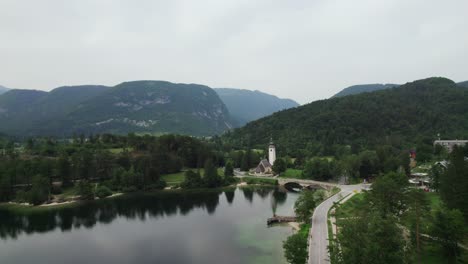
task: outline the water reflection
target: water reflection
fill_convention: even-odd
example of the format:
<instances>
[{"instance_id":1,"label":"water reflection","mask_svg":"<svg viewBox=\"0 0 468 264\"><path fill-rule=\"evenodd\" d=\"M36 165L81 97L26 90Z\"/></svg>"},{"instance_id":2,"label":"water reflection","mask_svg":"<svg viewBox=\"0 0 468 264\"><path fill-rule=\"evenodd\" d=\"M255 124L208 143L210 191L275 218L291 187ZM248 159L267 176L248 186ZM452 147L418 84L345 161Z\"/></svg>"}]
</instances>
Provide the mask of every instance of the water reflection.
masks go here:
<instances>
[{"instance_id":1,"label":"water reflection","mask_svg":"<svg viewBox=\"0 0 468 264\"><path fill-rule=\"evenodd\" d=\"M0 210L0 238L4 240L11 238L16 239L20 234L44 233L59 229L64 232L80 228L93 228L97 223L108 224L121 217L143 221L179 214L184 216L196 209L206 210L207 214L214 214L219 203L219 199L223 193L228 203L232 205L236 190L219 191L211 190L209 191L169 192L163 192L147 194L135 194L89 202L81 203L68 208L50 209L38 212L17 213L7 210ZM272 201L272 210L275 215L277 205L285 202L287 194L276 189L260 188L242 188L245 199L252 203L255 194L262 199L269 197Z\"/></svg>"}]
</instances>

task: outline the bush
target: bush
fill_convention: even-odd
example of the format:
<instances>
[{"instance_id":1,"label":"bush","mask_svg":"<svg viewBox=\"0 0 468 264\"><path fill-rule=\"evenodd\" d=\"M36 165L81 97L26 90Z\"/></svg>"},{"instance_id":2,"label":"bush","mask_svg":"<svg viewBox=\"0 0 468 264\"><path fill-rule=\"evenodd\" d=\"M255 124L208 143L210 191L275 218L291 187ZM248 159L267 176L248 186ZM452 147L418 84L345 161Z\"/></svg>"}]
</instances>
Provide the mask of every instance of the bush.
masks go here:
<instances>
[{"instance_id":1,"label":"bush","mask_svg":"<svg viewBox=\"0 0 468 264\"><path fill-rule=\"evenodd\" d=\"M52 185L51 190L51 194L58 195L58 194L62 194L63 192L62 188L60 186Z\"/></svg>"},{"instance_id":2,"label":"bush","mask_svg":"<svg viewBox=\"0 0 468 264\"><path fill-rule=\"evenodd\" d=\"M123 187L122 190L124 192L135 192L139 190L134 186L129 186L131 187Z\"/></svg>"},{"instance_id":3,"label":"bush","mask_svg":"<svg viewBox=\"0 0 468 264\"><path fill-rule=\"evenodd\" d=\"M144 190L149 191L155 190L159 190L164 189L167 185L165 181L159 180L157 183L151 184L144 187Z\"/></svg>"},{"instance_id":4,"label":"bush","mask_svg":"<svg viewBox=\"0 0 468 264\"><path fill-rule=\"evenodd\" d=\"M78 187L78 195L80 195L81 199L88 200L90 200L94 199L94 195L95 195L93 188L93 185L86 180L83 180L79 182Z\"/></svg>"},{"instance_id":5,"label":"bush","mask_svg":"<svg viewBox=\"0 0 468 264\"><path fill-rule=\"evenodd\" d=\"M278 185L278 180L274 179L264 178L256 178L244 177L243 180L248 184L252 184L269 185Z\"/></svg>"},{"instance_id":6,"label":"bush","mask_svg":"<svg viewBox=\"0 0 468 264\"><path fill-rule=\"evenodd\" d=\"M109 196L112 195L112 192L108 187L104 186L99 186L96 191L96 196L100 198L104 198Z\"/></svg>"}]
</instances>

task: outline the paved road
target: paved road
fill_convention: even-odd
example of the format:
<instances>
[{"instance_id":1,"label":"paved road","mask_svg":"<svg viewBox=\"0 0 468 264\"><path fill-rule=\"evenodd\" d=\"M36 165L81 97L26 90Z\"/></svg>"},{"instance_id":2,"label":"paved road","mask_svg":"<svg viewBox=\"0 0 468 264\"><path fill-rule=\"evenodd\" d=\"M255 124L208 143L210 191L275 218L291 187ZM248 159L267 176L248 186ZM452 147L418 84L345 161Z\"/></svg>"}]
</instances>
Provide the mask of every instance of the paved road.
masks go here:
<instances>
[{"instance_id":1,"label":"paved road","mask_svg":"<svg viewBox=\"0 0 468 264\"><path fill-rule=\"evenodd\" d=\"M360 190L366 187L365 185L340 185L341 191L323 202L315 208L312 218L312 228L310 232L309 241L309 264L321 264L330 263L328 251L328 235L327 216L329 210L333 204L333 202L337 202L340 198L345 196L351 193L356 190Z\"/></svg>"}]
</instances>

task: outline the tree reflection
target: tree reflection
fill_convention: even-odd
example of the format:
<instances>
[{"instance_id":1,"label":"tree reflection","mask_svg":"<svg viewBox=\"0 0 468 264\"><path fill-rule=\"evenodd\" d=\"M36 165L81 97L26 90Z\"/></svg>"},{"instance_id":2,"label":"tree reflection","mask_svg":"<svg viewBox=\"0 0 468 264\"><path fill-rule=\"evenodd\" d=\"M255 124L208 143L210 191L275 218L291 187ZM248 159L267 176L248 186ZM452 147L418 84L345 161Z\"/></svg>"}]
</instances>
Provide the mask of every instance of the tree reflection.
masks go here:
<instances>
[{"instance_id":1,"label":"tree reflection","mask_svg":"<svg viewBox=\"0 0 468 264\"><path fill-rule=\"evenodd\" d=\"M196 208L203 208L210 214L214 213L219 202L220 191L210 191L204 192L183 192L143 194L127 195L120 197L89 202L83 202L72 207L64 208L50 209L38 212L28 212L25 214L18 213L7 210L0 210L0 238L4 239L13 238L17 238L22 232L26 234L48 232L59 228L64 232L72 230L74 228L92 228L98 223L109 224L118 217L123 217L129 219L137 219L144 221L148 218L156 218L173 215L179 213L183 215L187 214L192 210Z\"/></svg>"},{"instance_id":2,"label":"tree reflection","mask_svg":"<svg viewBox=\"0 0 468 264\"><path fill-rule=\"evenodd\" d=\"M45 210L35 211L25 211L24 213L14 212L7 209L0 209L0 239L16 239L21 234L43 233L58 229L65 232L80 228L93 228L97 223L108 224L112 222L117 218L138 219L141 221L166 217L176 214L186 215L195 209L205 209L209 214L213 214L219 204L219 197L224 192L217 190L204 191L162 192L157 193L124 195L124 196L88 202L82 202L73 206L64 208L49 208ZM252 203L254 194L255 193L261 197L265 197L271 193L275 203L275 211L276 209L276 204L282 204L286 199L286 194L273 189L257 188L241 188L246 200ZM228 189L224 194L228 203L232 204L234 200L235 191Z\"/></svg>"}]
</instances>

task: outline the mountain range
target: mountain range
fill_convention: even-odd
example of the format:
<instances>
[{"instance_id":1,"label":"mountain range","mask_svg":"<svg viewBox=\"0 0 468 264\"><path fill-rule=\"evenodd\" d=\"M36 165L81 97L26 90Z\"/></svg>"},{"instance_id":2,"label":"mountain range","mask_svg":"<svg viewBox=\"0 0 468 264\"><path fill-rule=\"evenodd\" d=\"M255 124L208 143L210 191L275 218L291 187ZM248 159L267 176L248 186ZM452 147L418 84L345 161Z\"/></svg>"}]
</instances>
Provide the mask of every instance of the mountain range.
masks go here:
<instances>
[{"instance_id":1,"label":"mountain range","mask_svg":"<svg viewBox=\"0 0 468 264\"><path fill-rule=\"evenodd\" d=\"M372 92L380 90L389 89L394 88L400 86L399 84L363 84L361 85L354 85L346 88L342 90L336 94L331 97L332 98L340 97L350 95L358 94L366 92ZM463 81L465 82L461 82L457 83L457 86L466 87L468 87L468 81Z\"/></svg>"},{"instance_id":2,"label":"mountain range","mask_svg":"<svg viewBox=\"0 0 468 264\"><path fill-rule=\"evenodd\" d=\"M34 90L12 89L1 89L8 91L0 95L0 132L15 135L27 136L40 135L68 136L80 133L113 133L124 134L129 132L158 134L163 133L175 133L202 136L219 134L233 127L283 109L288 106L283 101L294 107L298 104L263 93L244 90L237 94L234 89L230 89L232 96L225 93L226 89L218 89L214 90L206 86L194 84L179 84L162 81L134 81L120 84L113 87L97 85L69 86L60 87L48 92ZM255 111L239 111L239 109L250 109ZM219 97L226 99L224 103Z\"/></svg>"},{"instance_id":3,"label":"mountain range","mask_svg":"<svg viewBox=\"0 0 468 264\"><path fill-rule=\"evenodd\" d=\"M289 153L297 153L302 150L324 155L334 153L339 146L350 146L353 150L362 147L376 147L384 144L397 145L410 148L420 144L431 145L437 134L441 134L442 138L468 138L468 89L448 79L436 77L407 83L396 88L358 94L317 101L298 107L282 111L255 121L224 135L224 140L234 146L264 147L268 142L271 134L279 149Z\"/></svg>"},{"instance_id":4,"label":"mountain range","mask_svg":"<svg viewBox=\"0 0 468 264\"><path fill-rule=\"evenodd\" d=\"M396 84L363 84L361 85L354 85L346 88L342 90L338 93L331 97L332 98L340 97L349 95L358 94L366 92L370 92L397 87L400 85Z\"/></svg>"},{"instance_id":5,"label":"mountain range","mask_svg":"<svg viewBox=\"0 0 468 264\"><path fill-rule=\"evenodd\" d=\"M215 88L215 90L226 105L231 115L238 123L238 125L243 125L249 122L269 115L275 112L282 110L299 106L298 103L290 99L281 99L275 96L261 92L257 90L253 91L241 89L223 88Z\"/></svg>"}]
</instances>

